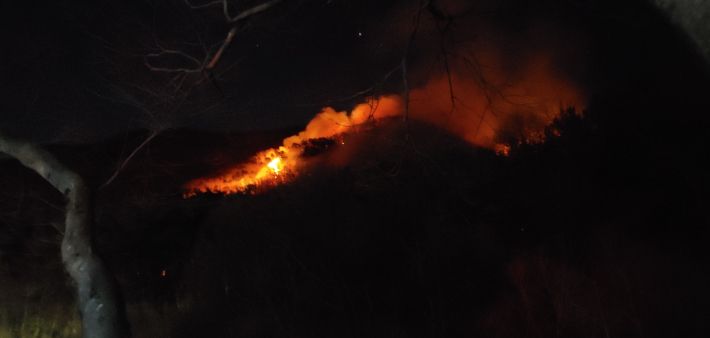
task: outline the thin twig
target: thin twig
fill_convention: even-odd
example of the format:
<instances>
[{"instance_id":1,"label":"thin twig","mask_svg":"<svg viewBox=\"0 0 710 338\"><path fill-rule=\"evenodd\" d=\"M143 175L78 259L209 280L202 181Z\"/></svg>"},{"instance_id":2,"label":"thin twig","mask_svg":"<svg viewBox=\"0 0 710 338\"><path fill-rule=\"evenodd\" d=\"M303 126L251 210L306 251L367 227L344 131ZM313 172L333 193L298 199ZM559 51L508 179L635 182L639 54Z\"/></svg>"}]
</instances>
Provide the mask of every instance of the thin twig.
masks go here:
<instances>
[{"instance_id":1,"label":"thin twig","mask_svg":"<svg viewBox=\"0 0 710 338\"><path fill-rule=\"evenodd\" d=\"M224 53L227 48L231 43L234 37L238 32L240 28L238 22L271 8L283 0L272 0L253 7L243 11L233 17L229 15L229 4L227 0L219 0L200 5L194 5L187 0L184 0L185 4L194 9L200 9L209 7L215 5L222 5L225 18L228 23L233 24L233 26L228 33L226 38L221 44L217 52L210 60L210 56L206 55L205 60L201 62L195 58L181 52L166 50L157 54L151 54L144 57L146 66L153 71L170 72L195 73L213 69ZM175 68L175 69L151 66L146 57L158 57L163 54L180 54L194 61L200 67L196 68Z\"/></svg>"},{"instance_id":2,"label":"thin twig","mask_svg":"<svg viewBox=\"0 0 710 338\"><path fill-rule=\"evenodd\" d=\"M206 70L212 69L215 65L220 59L223 53L229 45L236 34L238 30L238 26L235 25L229 32L226 38L213 58L205 68Z\"/></svg>"},{"instance_id":3,"label":"thin twig","mask_svg":"<svg viewBox=\"0 0 710 338\"><path fill-rule=\"evenodd\" d=\"M272 0L263 4L255 6L249 9L242 12L238 15L232 18L230 18L228 11L227 1L225 0L224 3L223 8L225 16L230 23L234 23L263 11L282 1L283 0Z\"/></svg>"},{"instance_id":4,"label":"thin twig","mask_svg":"<svg viewBox=\"0 0 710 338\"><path fill-rule=\"evenodd\" d=\"M111 183L117 176L125 166L139 150L143 148L147 143L159 134L162 130L154 130L135 150L127 157L109 180L99 187L99 190L102 189Z\"/></svg>"},{"instance_id":5,"label":"thin twig","mask_svg":"<svg viewBox=\"0 0 710 338\"><path fill-rule=\"evenodd\" d=\"M419 27L420 22L421 12L424 7L423 4L423 0L420 0L419 4L414 20L414 27L408 39L403 55L401 63L402 74L403 78L404 90L404 112L403 117L404 121L408 121L409 109L409 88L407 68L407 56L411 45L415 37Z\"/></svg>"},{"instance_id":6,"label":"thin twig","mask_svg":"<svg viewBox=\"0 0 710 338\"><path fill-rule=\"evenodd\" d=\"M406 60L406 55L402 60L401 67L403 75L404 93L404 108L403 119L404 121L408 121L409 109L409 86L407 73Z\"/></svg>"},{"instance_id":7,"label":"thin twig","mask_svg":"<svg viewBox=\"0 0 710 338\"><path fill-rule=\"evenodd\" d=\"M179 51L169 50L164 50L158 53L152 53L144 56L144 63L151 71L171 72L194 73L201 72L203 69L202 62L199 60L185 53ZM196 68L170 68L158 67L152 66L148 60L148 58L155 58L163 56L165 54L174 54L182 56L194 62L198 67Z\"/></svg>"}]
</instances>

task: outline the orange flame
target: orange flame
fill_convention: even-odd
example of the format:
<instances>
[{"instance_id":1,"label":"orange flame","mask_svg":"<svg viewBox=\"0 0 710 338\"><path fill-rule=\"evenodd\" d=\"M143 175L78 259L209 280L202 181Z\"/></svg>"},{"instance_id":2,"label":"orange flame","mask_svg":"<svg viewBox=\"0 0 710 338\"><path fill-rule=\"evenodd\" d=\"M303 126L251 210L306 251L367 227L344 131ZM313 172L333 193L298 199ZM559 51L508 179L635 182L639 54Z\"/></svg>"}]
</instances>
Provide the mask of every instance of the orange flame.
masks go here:
<instances>
[{"instance_id":1,"label":"orange flame","mask_svg":"<svg viewBox=\"0 0 710 338\"><path fill-rule=\"evenodd\" d=\"M282 147L265 150L255 155L250 162L229 170L223 174L213 177L198 178L187 183L184 187L186 191L183 196L187 198L195 195L199 192L204 193L208 192L228 194L241 193L254 193L273 186L290 181L298 175L299 160L304 150L304 146L309 140L321 138L332 138L347 131L351 131L369 121L379 118L401 114L402 108L401 98L397 96L384 96L377 99L369 99L366 103L358 105L350 114L346 112L337 112L331 108L326 108L312 120L308 124L304 131L284 139Z\"/></svg>"},{"instance_id":2,"label":"orange flame","mask_svg":"<svg viewBox=\"0 0 710 338\"><path fill-rule=\"evenodd\" d=\"M200 178L190 181L184 186L187 191L184 195L185 198L193 196L200 192L204 193L208 192L230 194L234 193L245 192L259 186L266 186L278 184L289 179L290 174L295 174L295 164L297 163L298 149L294 148L279 147L278 149L269 149L261 152L254 156L251 162L230 170L216 177L210 177Z\"/></svg>"},{"instance_id":3,"label":"orange flame","mask_svg":"<svg viewBox=\"0 0 710 338\"><path fill-rule=\"evenodd\" d=\"M567 80L555 75L553 58L542 54L532 58L527 67L512 78L503 72L495 72L491 69L501 69L497 56L482 54L477 57L494 66L481 68L482 74L475 76L455 73L445 76L430 78L424 86L410 91L409 116L443 127L474 144L491 148L499 155L507 157L512 148L522 142L535 143L544 141L544 127L551 122L561 109L570 106L583 107L585 101L581 91ZM404 109L402 98L396 95L369 99L351 112L337 112L331 108L325 108L313 118L302 132L284 139L282 147L265 150L255 155L250 162L213 177L199 178L185 184L185 198L204 192L223 193L255 193L289 181L297 177L301 158L305 149L313 143L308 140L326 138L333 139L344 133L356 131L365 124L381 118L403 114ZM342 136L337 143L345 145Z\"/></svg>"}]
</instances>

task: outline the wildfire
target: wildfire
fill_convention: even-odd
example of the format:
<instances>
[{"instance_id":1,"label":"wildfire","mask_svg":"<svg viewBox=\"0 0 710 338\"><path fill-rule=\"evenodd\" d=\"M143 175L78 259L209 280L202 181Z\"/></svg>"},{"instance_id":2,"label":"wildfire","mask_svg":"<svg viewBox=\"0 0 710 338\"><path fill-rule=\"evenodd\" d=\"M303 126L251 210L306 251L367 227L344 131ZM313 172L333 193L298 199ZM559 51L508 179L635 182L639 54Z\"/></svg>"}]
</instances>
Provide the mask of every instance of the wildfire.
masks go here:
<instances>
[{"instance_id":1,"label":"wildfire","mask_svg":"<svg viewBox=\"0 0 710 338\"><path fill-rule=\"evenodd\" d=\"M187 191L183 196L186 198L196 195L199 191L203 193L208 192L230 194L250 191L253 192L255 188L261 188L275 185L286 181L292 178L296 173L295 169L299 153L299 149L296 147L287 148L282 146L277 149L270 149L261 152L253 157L251 162L244 164L239 167L231 169L227 172L215 177L211 177L199 178L189 182L184 186Z\"/></svg>"},{"instance_id":2,"label":"wildfire","mask_svg":"<svg viewBox=\"0 0 710 338\"><path fill-rule=\"evenodd\" d=\"M474 144L491 148L500 156L508 156L512 146L525 142L544 142L542 132L564 106L583 106L584 101L579 91L571 84L552 75L550 61L541 57L537 62L531 63L530 70L511 85L510 79L499 74L490 74L486 77L490 83L505 90L492 92L486 87L480 87L474 78L455 75L430 79L424 87L410 90L409 116L442 127ZM260 152L249 162L215 176L196 179L185 184L185 198L193 196L199 192L228 193L256 193L296 178L303 158L317 155L321 148L338 145L345 146L342 134L353 132L378 119L402 114L404 110L401 97L394 95L371 99L357 106L352 112L337 112L331 108L324 108L306 127L302 132L284 139L282 146Z\"/></svg>"},{"instance_id":3,"label":"wildfire","mask_svg":"<svg viewBox=\"0 0 710 338\"><path fill-rule=\"evenodd\" d=\"M254 193L294 179L298 174L299 161L302 156L310 156L311 151L304 154L306 150L323 144L322 139L332 139L341 134L352 130L368 121L373 121L378 118L400 114L402 110L401 98L395 96L387 96L377 99L370 99L367 103L358 105L350 114L346 112L337 112L330 108L326 108L312 120L308 124L304 131L284 139L282 147L265 150L255 155L251 161L215 177L198 178L185 184L184 198L193 196L200 192L204 193L208 192L228 194L241 193ZM344 145L342 139L337 142ZM323 147L329 147L326 142Z\"/></svg>"},{"instance_id":4,"label":"wildfire","mask_svg":"<svg viewBox=\"0 0 710 338\"><path fill-rule=\"evenodd\" d=\"M482 20L459 20L449 28L451 36L459 37L455 51L441 56L438 48L424 48L431 40L425 36L440 34L437 20L422 20L417 38L412 41L419 51L417 66L402 74L406 78L408 117L441 127L475 145L492 149L500 156L509 156L518 145L544 142L544 129L564 109L571 106L581 110L586 106L586 94L565 73L582 74L584 70L584 56L572 51L584 49L574 32L560 30L557 26L538 23L527 25L531 29L517 30L513 35L482 17ZM284 140L282 146L256 154L251 161L211 177L200 178L187 183L185 197L192 196L199 192L230 193L248 192L252 193L293 179L303 167L303 159L314 155L313 146L358 147L334 136L355 131L358 126L375 119L404 113L404 105L400 96L385 96L378 99L371 99L355 108L351 113L337 112L331 108L326 108L311 121L303 131ZM391 39L411 39L411 23L397 20L387 21ZM464 13L465 1L442 1L439 9L446 13ZM445 71L441 68L444 59Z\"/></svg>"}]
</instances>

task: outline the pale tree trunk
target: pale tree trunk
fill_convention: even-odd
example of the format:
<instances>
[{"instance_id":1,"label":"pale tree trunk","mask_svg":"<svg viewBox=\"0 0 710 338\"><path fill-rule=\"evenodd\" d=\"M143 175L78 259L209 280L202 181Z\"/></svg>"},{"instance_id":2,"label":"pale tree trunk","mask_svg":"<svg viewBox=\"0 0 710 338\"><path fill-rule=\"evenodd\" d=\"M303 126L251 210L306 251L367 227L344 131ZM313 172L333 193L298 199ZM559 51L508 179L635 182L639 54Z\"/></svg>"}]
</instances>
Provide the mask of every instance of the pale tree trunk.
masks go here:
<instances>
[{"instance_id":1,"label":"pale tree trunk","mask_svg":"<svg viewBox=\"0 0 710 338\"><path fill-rule=\"evenodd\" d=\"M59 162L54 156L44 149L34 144L13 139L0 133L0 151L18 160L25 166L35 171L64 195L67 200L64 237L61 246L62 257L66 270L73 280L78 294L82 325L83 338L119 338L128 336L128 328L124 308L114 280L103 262L93 251L92 229L94 220L92 210L91 193L80 176Z\"/></svg>"},{"instance_id":2,"label":"pale tree trunk","mask_svg":"<svg viewBox=\"0 0 710 338\"><path fill-rule=\"evenodd\" d=\"M710 71L710 1L706 0L647 0L664 13L673 23L681 28L692 40L696 45L698 49L705 59L707 65L706 70Z\"/></svg>"}]
</instances>

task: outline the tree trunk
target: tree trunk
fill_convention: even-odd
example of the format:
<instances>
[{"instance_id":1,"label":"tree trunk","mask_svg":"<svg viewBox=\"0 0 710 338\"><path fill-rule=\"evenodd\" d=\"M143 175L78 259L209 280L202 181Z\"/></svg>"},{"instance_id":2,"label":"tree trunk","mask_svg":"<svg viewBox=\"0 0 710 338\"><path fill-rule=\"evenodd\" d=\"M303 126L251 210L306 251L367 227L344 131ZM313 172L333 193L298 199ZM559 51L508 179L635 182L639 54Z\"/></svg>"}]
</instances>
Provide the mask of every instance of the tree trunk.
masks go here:
<instances>
[{"instance_id":1,"label":"tree trunk","mask_svg":"<svg viewBox=\"0 0 710 338\"><path fill-rule=\"evenodd\" d=\"M62 164L46 150L34 144L13 139L0 133L0 151L18 160L27 167L35 171L64 195L67 199L64 236L61 246L62 257L66 270L73 280L78 293L83 336L87 338L118 338L128 336L128 327L123 304L120 299L117 286L102 260L93 251L92 227L94 221L93 217L90 192L80 176Z\"/></svg>"},{"instance_id":2,"label":"tree trunk","mask_svg":"<svg viewBox=\"0 0 710 338\"><path fill-rule=\"evenodd\" d=\"M709 26L710 18L710 2L705 0L648 0L669 18L674 24L678 26L691 38L706 61L706 71L710 71L710 30Z\"/></svg>"}]
</instances>

